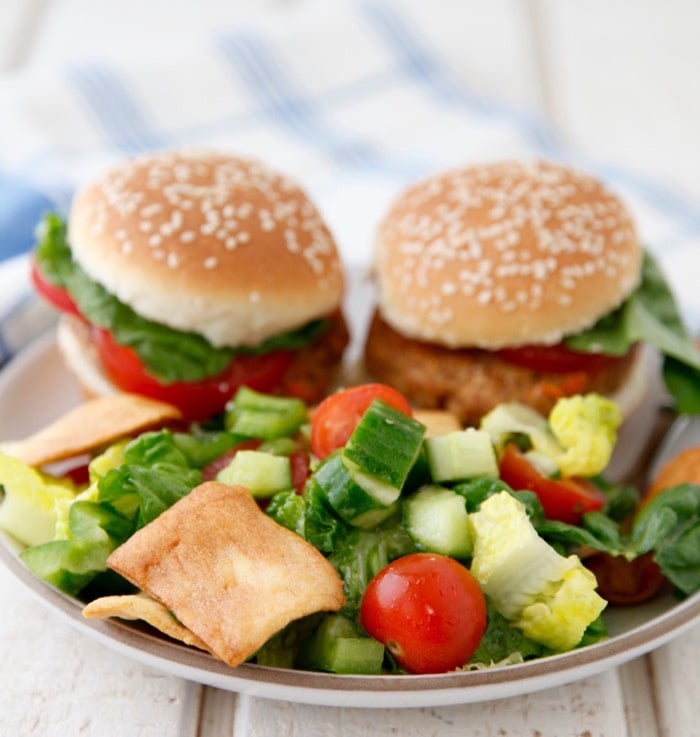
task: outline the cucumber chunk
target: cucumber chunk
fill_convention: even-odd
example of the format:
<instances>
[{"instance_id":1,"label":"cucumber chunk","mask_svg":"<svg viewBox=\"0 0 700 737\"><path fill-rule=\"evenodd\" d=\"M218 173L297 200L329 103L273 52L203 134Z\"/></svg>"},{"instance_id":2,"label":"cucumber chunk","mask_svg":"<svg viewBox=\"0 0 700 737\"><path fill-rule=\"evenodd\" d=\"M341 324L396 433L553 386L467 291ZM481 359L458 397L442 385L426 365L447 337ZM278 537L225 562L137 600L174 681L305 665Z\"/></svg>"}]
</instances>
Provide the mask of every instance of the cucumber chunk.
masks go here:
<instances>
[{"instance_id":1,"label":"cucumber chunk","mask_svg":"<svg viewBox=\"0 0 700 737\"><path fill-rule=\"evenodd\" d=\"M380 674L384 656L384 646L376 640L362 635L352 621L342 615L330 614L322 621L310 642L303 659L303 666L310 669L349 674Z\"/></svg>"},{"instance_id":2,"label":"cucumber chunk","mask_svg":"<svg viewBox=\"0 0 700 737\"><path fill-rule=\"evenodd\" d=\"M264 452L252 450L239 450L229 464L217 474L216 480L231 485L239 485L249 489L252 495L257 498L267 498L279 491L292 487L291 467L288 456L274 456Z\"/></svg>"},{"instance_id":3,"label":"cucumber chunk","mask_svg":"<svg viewBox=\"0 0 700 737\"><path fill-rule=\"evenodd\" d=\"M485 431L469 428L468 429L426 439L426 446L432 479L437 483L459 481L482 476L490 476L497 477L499 472L497 461L490 435Z\"/></svg>"},{"instance_id":4,"label":"cucumber chunk","mask_svg":"<svg viewBox=\"0 0 700 737\"><path fill-rule=\"evenodd\" d=\"M467 512L464 498L452 490L438 486L425 486L411 496L405 499L403 505L404 525L419 549L458 558L467 558L471 553L472 546Z\"/></svg>"},{"instance_id":5,"label":"cucumber chunk","mask_svg":"<svg viewBox=\"0 0 700 737\"><path fill-rule=\"evenodd\" d=\"M357 484L386 505L391 504L398 496L420 452L426 427L418 421L376 398L368 408L342 451L342 459Z\"/></svg>"},{"instance_id":6,"label":"cucumber chunk","mask_svg":"<svg viewBox=\"0 0 700 737\"><path fill-rule=\"evenodd\" d=\"M314 474L314 478L331 506L341 519L356 527L369 528L375 527L394 513L397 509L396 499L401 491L392 489L389 495L381 493L377 495L359 485L343 462L340 455L336 454L324 461Z\"/></svg>"}]
</instances>

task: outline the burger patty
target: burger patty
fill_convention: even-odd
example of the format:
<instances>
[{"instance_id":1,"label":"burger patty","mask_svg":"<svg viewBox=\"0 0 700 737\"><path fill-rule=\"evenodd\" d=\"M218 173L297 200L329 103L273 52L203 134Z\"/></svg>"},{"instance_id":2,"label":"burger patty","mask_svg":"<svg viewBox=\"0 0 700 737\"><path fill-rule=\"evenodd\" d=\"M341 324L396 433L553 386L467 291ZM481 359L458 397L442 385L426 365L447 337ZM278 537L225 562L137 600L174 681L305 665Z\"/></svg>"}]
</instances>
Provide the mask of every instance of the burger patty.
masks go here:
<instances>
[{"instance_id":1,"label":"burger patty","mask_svg":"<svg viewBox=\"0 0 700 737\"><path fill-rule=\"evenodd\" d=\"M327 395L331 389L341 366L344 351L349 341L349 332L343 313L339 311L329 318L330 324L315 340L312 344L302 350L296 351L294 357L283 375L277 394L285 395L290 394L299 397L312 404L317 403Z\"/></svg>"},{"instance_id":2,"label":"burger patty","mask_svg":"<svg viewBox=\"0 0 700 737\"><path fill-rule=\"evenodd\" d=\"M630 372L634 361L635 349L595 373L579 371L563 373L543 372L509 363L492 352L476 349L453 349L408 338L395 331L375 311L365 347L365 366L371 376L398 389L417 407L445 409L457 415L465 426L476 426L484 414L501 402L523 402L546 416L559 397L593 391L609 395L620 387Z\"/></svg>"}]
</instances>

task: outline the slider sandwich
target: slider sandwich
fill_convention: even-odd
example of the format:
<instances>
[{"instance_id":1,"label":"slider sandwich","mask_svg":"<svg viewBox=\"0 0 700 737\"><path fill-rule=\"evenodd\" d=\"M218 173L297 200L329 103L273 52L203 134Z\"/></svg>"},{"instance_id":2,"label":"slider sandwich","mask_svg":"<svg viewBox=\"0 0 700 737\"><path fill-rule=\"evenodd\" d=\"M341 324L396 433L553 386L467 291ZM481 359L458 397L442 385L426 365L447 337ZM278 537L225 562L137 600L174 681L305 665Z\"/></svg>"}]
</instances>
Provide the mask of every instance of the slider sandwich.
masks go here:
<instances>
[{"instance_id":1,"label":"slider sandwich","mask_svg":"<svg viewBox=\"0 0 700 737\"><path fill-rule=\"evenodd\" d=\"M40 293L62 312L57 340L67 363L89 396L124 390L145 395L176 405L187 419L202 420L220 412L241 384L263 392L302 396L306 401L315 402L329 391L349 337L341 309L343 274L334 238L313 203L294 181L260 162L213 151L182 151L152 153L120 162L76 193L67 224L54 214L45 217L33 261L33 282Z\"/></svg>"},{"instance_id":2,"label":"slider sandwich","mask_svg":"<svg viewBox=\"0 0 700 737\"><path fill-rule=\"evenodd\" d=\"M546 415L559 397L596 391L617 400L628 415L647 393L650 377L649 344L664 356L664 378L679 411L700 412L700 355L682 324L671 293L652 257L644 251L631 215L621 199L596 178L563 165L544 161L504 161L463 167L438 173L407 188L393 203L378 227L374 268L379 299L365 345L365 365L373 379L392 384L418 406L451 410L465 423L474 424L497 403L518 401Z\"/></svg>"}]
</instances>

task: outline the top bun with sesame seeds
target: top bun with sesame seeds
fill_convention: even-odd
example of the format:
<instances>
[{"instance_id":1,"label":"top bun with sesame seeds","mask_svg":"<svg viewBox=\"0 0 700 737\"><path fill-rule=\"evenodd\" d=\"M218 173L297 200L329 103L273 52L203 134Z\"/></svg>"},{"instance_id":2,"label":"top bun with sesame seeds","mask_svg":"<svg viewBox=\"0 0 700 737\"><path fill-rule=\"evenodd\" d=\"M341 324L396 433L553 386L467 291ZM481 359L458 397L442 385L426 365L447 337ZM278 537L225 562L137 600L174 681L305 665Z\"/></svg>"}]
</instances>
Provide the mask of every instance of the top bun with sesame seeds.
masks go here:
<instances>
[{"instance_id":1,"label":"top bun with sesame seeds","mask_svg":"<svg viewBox=\"0 0 700 737\"><path fill-rule=\"evenodd\" d=\"M557 163L542 161L499 161L440 172L407 188L395 201L378 226L375 259L378 303L365 348L366 365L372 377L394 384L417 405L449 408L467 423L477 423L482 415L500 401L521 401L546 414L559 396L587 391L613 392L629 381L637 365L635 349L622 358L571 351L562 341L588 328L620 306L641 283L643 253L633 221L623 202L596 178ZM630 394L630 401L638 402L641 390Z\"/></svg>"},{"instance_id":2,"label":"top bun with sesame seeds","mask_svg":"<svg viewBox=\"0 0 700 737\"><path fill-rule=\"evenodd\" d=\"M73 255L88 275L140 315L177 329L198 332L215 346L255 345L280 332L292 329L338 307L343 287L343 275L334 239L316 208L295 181L260 162L209 151L169 151L141 156L121 162L81 190L75 199L70 213L69 236Z\"/></svg>"},{"instance_id":3,"label":"top bun with sesame seeds","mask_svg":"<svg viewBox=\"0 0 700 737\"><path fill-rule=\"evenodd\" d=\"M441 173L412 186L398 198L379 225L376 250L376 272L379 285L379 303L385 320L408 336L449 346L493 349L530 344L552 344L595 323L601 317L620 305L640 283L642 252L633 222L623 202L597 179L567 167L538 160L532 163L508 162L472 166Z\"/></svg>"},{"instance_id":4,"label":"top bun with sesame seeds","mask_svg":"<svg viewBox=\"0 0 700 737\"><path fill-rule=\"evenodd\" d=\"M173 150L146 154L119 162L75 194L67 225L56 214L48 217L35 253L34 282L40 293L66 314L57 338L68 364L89 396L117 389L145 394L177 405L187 419L204 419L220 412L241 384L261 391L301 396L315 402L330 390L349 338L341 307L344 285L342 266L333 236L313 203L295 181L261 162L210 150Z\"/></svg>"}]
</instances>

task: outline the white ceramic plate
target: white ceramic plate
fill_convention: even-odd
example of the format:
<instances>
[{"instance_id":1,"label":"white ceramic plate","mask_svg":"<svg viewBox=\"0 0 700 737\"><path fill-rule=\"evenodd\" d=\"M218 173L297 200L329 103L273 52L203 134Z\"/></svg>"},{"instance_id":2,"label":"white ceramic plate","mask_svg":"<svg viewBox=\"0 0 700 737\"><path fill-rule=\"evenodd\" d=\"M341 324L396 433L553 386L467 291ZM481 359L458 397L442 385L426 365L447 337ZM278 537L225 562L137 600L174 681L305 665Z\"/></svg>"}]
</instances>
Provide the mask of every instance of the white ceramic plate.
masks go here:
<instances>
[{"instance_id":1,"label":"white ceramic plate","mask_svg":"<svg viewBox=\"0 0 700 737\"><path fill-rule=\"evenodd\" d=\"M679 635L700 616L700 593L679 603L671 598L661 598L644 606L608 612L606 618L611 637L604 642L568 653L512 666L471 672L423 676L343 676L246 665L233 669L200 652L169 640L137 626L119 621L83 620L77 602L34 578L22 564L10 540L0 535L0 560L41 602L84 633L95 638L107 646L145 664L173 675L232 691L311 704L365 707L403 707L434 706L481 701L512 696L559 685L595 674L652 650ZM71 377L66 373L51 335L33 345L16 359L0 376L0 440L22 437L42 426L79 401L79 393ZM695 425L695 440L700 443L700 433Z\"/></svg>"}]
</instances>

